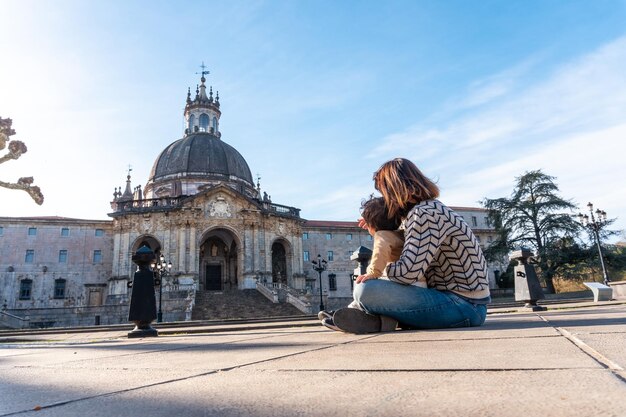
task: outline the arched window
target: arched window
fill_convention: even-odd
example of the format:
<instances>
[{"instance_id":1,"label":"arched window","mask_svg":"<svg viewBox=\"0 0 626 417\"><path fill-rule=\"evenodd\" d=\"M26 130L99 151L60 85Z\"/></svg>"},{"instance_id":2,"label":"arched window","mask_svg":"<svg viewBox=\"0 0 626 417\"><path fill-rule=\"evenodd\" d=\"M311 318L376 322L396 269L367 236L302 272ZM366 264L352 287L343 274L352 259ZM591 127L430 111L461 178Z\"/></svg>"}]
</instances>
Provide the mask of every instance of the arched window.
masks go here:
<instances>
[{"instance_id":1,"label":"arched window","mask_svg":"<svg viewBox=\"0 0 626 417\"><path fill-rule=\"evenodd\" d=\"M195 117L192 113L189 117L188 122L188 127L190 133L191 131L192 133L195 120Z\"/></svg>"},{"instance_id":2,"label":"arched window","mask_svg":"<svg viewBox=\"0 0 626 417\"><path fill-rule=\"evenodd\" d=\"M214 115L212 123L213 131L216 132L217 132L217 119Z\"/></svg>"},{"instance_id":3,"label":"arched window","mask_svg":"<svg viewBox=\"0 0 626 417\"><path fill-rule=\"evenodd\" d=\"M208 131L209 123L209 116L206 114L204 113L200 115L199 119L199 123L200 131L202 132L206 132Z\"/></svg>"}]
</instances>

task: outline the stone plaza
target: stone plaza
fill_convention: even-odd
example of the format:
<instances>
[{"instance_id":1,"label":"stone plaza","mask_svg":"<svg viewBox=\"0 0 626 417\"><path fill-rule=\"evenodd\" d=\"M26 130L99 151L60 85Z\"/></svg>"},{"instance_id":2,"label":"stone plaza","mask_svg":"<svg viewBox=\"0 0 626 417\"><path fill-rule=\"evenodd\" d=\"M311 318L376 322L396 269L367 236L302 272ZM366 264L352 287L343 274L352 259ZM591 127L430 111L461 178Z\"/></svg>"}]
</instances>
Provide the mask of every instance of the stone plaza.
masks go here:
<instances>
[{"instance_id":1,"label":"stone plaza","mask_svg":"<svg viewBox=\"0 0 626 417\"><path fill-rule=\"evenodd\" d=\"M0 416L214 416L592 416L626 416L626 302L620 301L555 305L544 312L519 311L515 308L491 308L484 327L430 331L398 331L391 333L356 335L329 331L311 317L245 322L206 322L157 325L161 336L147 339L127 339L128 326L57 330L3 331L0 336Z\"/></svg>"}]
</instances>

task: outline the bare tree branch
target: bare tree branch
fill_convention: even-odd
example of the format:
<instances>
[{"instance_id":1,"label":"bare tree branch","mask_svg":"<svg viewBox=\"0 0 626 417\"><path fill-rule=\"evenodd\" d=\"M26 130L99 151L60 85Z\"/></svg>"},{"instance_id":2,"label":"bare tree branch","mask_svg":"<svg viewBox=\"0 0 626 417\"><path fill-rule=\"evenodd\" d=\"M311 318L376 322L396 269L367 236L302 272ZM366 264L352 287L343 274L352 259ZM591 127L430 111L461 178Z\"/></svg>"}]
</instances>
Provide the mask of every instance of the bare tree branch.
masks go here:
<instances>
[{"instance_id":1,"label":"bare tree branch","mask_svg":"<svg viewBox=\"0 0 626 417\"><path fill-rule=\"evenodd\" d=\"M0 157L0 164L1 164L10 160L16 160L21 157L21 155L27 152L27 147L22 141L11 141L9 137L15 134L15 130L12 129L12 119L4 119L0 117L0 150L4 150L8 146L8 152L4 155ZM33 177L22 177L15 183L0 181L0 187L11 189L23 190L29 194L36 204L40 205L44 202L44 197L39 187L32 185L33 181Z\"/></svg>"}]
</instances>

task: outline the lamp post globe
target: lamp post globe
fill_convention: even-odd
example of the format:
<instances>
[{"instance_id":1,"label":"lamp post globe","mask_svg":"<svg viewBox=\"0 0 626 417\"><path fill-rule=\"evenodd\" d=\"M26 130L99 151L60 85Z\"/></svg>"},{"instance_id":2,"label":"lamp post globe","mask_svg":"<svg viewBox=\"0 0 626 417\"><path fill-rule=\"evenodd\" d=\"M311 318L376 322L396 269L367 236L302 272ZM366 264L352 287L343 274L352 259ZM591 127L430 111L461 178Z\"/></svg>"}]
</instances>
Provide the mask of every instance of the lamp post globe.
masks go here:
<instances>
[{"instance_id":1,"label":"lamp post globe","mask_svg":"<svg viewBox=\"0 0 626 417\"><path fill-rule=\"evenodd\" d=\"M592 231L598 251L603 275L603 282L606 286L610 282L604 260L599 232L607 223L607 213L597 208L594 215L593 205L590 201L587 205L590 215L579 213L578 216L579 220L582 225Z\"/></svg>"},{"instance_id":2,"label":"lamp post globe","mask_svg":"<svg viewBox=\"0 0 626 417\"><path fill-rule=\"evenodd\" d=\"M162 253L156 261L151 265L157 277L157 281L159 288L159 303L157 315L157 322L160 323L163 321L162 304L162 297L163 277L169 275L172 267L172 263L165 260L165 259Z\"/></svg>"}]
</instances>

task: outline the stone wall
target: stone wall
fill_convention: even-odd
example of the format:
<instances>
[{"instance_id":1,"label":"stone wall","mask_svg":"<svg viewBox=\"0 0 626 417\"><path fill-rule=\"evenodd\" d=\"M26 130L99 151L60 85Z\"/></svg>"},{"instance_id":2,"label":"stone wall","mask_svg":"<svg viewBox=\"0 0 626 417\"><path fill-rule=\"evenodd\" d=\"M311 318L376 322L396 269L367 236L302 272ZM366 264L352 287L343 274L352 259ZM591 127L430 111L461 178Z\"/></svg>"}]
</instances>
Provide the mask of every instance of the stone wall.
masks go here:
<instances>
[{"instance_id":1,"label":"stone wall","mask_svg":"<svg viewBox=\"0 0 626 417\"><path fill-rule=\"evenodd\" d=\"M23 323L23 327L37 328L54 327L64 327L87 326L102 325L123 324L128 323L128 305L101 305L103 306L83 307L36 308L28 309L7 309L6 312L10 314L24 319Z\"/></svg>"},{"instance_id":2,"label":"stone wall","mask_svg":"<svg viewBox=\"0 0 626 417\"><path fill-rule=\"evenodd\" d=\"M49 307L58 308L79 305L100 305L105 302L107 282L111 275L112 253L111 221L83 220L63 218L10 218L2 217L0 221L0 303L8 308L38 308ZM55 281L65 281L63 294L55 294ZM30 294L20 294L22 281L30 281Z\"/></svg>"}]
</instances>

